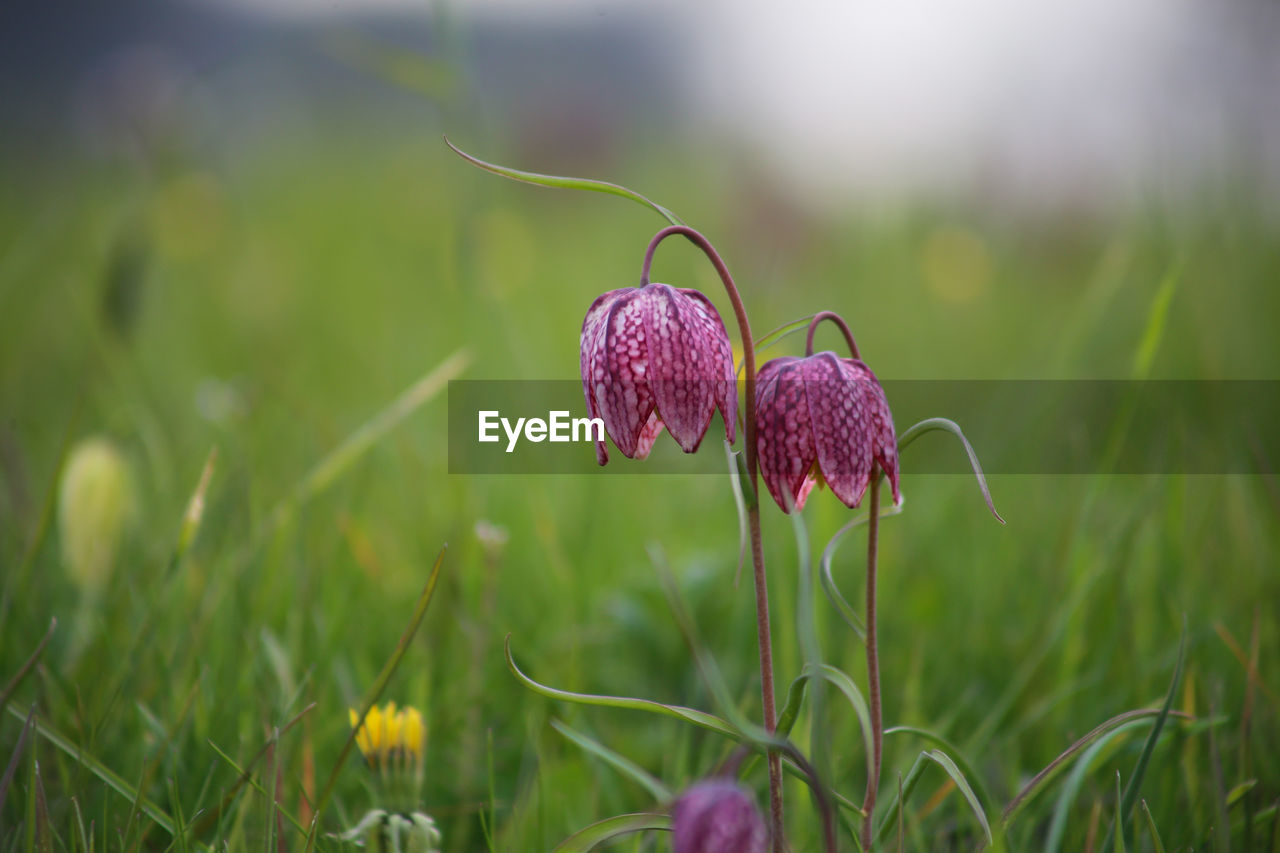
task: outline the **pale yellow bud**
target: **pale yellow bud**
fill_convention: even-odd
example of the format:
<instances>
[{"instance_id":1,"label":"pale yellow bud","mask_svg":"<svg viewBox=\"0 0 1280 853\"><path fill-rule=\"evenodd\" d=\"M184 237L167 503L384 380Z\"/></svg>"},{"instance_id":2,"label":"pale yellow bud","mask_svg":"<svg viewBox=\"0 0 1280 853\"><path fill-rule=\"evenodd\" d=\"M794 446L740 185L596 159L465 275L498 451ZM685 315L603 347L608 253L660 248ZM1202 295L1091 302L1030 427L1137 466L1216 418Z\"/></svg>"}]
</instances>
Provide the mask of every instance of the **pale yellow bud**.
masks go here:
<instances>
[{"instance_id":1,"label":"pale yellow bud","mask_svg":"<svg viewBox=\"0 0 1280 853\"><path fill-rule=\"evenodd\" d=\"M96 594L106 585L114 565L121 540L133 517L135 509L132 478L127 460L107 438L95 437L80 441L70 451L60 480L58 516L63 558L71 577L86 593Z\"/></svg>"}]
</instances>

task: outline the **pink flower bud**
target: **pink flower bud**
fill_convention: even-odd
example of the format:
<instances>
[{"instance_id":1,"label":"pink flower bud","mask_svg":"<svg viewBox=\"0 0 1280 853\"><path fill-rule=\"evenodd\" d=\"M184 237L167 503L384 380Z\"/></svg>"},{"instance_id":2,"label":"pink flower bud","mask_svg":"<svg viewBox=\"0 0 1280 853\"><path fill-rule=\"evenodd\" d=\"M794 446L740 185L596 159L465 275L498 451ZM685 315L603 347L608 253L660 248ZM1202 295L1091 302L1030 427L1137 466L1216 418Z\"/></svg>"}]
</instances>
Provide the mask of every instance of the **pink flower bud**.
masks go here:
<instances>
[{"instance_id":1,"label":"pink flower bud","mask_svg":"<svg viewBox=\"0 0 1280 853\"><path fill-rule=\"evenodd\" d=\"M765 824L752 796L735 782L723 778L698 783L685 791L672 806L674 853L765 853L768 838Z\"/></svg>"}]
</instances>

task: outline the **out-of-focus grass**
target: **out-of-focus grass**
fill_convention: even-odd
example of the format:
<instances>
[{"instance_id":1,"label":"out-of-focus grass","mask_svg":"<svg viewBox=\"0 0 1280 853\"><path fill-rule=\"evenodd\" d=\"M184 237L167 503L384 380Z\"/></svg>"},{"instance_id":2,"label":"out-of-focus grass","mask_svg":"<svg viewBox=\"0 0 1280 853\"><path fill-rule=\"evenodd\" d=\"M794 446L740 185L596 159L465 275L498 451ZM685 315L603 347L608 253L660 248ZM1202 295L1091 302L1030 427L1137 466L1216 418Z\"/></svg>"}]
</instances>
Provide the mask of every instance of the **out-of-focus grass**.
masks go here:
<instances>
[{"instance_id":1,"label":"out-of-focus grass","mask_svg":"<svg viewBox=\"0 0 1280 853\"><path fill-rule=\"evenodd\" d=\"M544 850L594 819L655 807L649 793L555 733L552 716L627 757L674 789L713 769L727 745L670 719L555 704L524 690L504 668L503 635L533 678L567 689L710 707L644 549L661 541L703 637L748 714L758 714L751 584L734 585L738 530L728 482L712 477L464 477L447 474L444 397L435 398L271 530L267 523L316 463L454 350L469 350L469 378L574 378L580 317L595 294L634 282L657 216L612 198L545 191L503 182L466 166L433 137L376 141L355 131L324 143L173 164L146 180L100 165L45 162L6 170L0 233L0 683L17 673L55 615L60 628L0 719L0 765L14 753L27 709L166 811L189 822L216 804L238 775L212 745L243 763L304 706L316 702L209 835L239 850L296 830L274 822L266 791L301 821L347 737L347 716L391 654L440 543L451 544L435 603L385 697L419 705L429 719L426 808L440 820L448 850L483 849L480 815L492 812L497 850ZM1274 838L1280 784L1277 487L1268 477L993 477L992 492L1009 526L994 524L967 478L915 475L904 458L906 511L882 526L880 616L886 723L929 727L963 748L999 808L1074 739L1123 710L1157 705L1170 680L1183 613L1189 625L1186 677L1175 706L1201 722L1170 723L1147 768L1141 794L1166 849ZM1182 269L1150 375L1185 378L1273 378L1279 365L1276 231L1236 205L1138 209L1113 219L1009 217L939 209L802 217L757 181L744 187L685 152L636 150L602 175L647 193L710 235L737 275L758 331L827 307L848 317L865 358L883 378L1128 378L1163 277ZM139 506L101 600L83 607L47 515L64 445L100 433L124 450ZM0 814L0 849L26 849L36 757L56 849L79 849L82 828L98 849L171 847L166 833L73 756L40 736L28 741ZM779 683L785 687L804 662L795 627L795 548L789 523L769 505L764 512ZM981 833L942 773L926 774L904 817L910 847L946 850ZM1115 771L1127 783L1146 729L1105 749L1066 808L1065 850L1083 848L1093 814L1115 814ZM848 709L828 701L831 763L839 790L861 797L862 738ZM715 279L693 248L671 242L658 257L654 278L704 289L729 314ZM170 566L187 504L211 447L220 448L202 524L186 556ZM818 632L828 660L862 679L861 647L820 599ZM1010 850L1042 844L1061 789L1054 786L1031 802L1008 831ZM337 832L371 806L360 765L351 762L323 828ZM816 550L849 518L846 509L820 492L806 514ZM794 848L815 849L818 825L802 787L787 791ZM901 733L886 741L886 791L928 745ZM862 576L855 535L837 558L836 577L853 601ZM507 546L488 553L473 531L481 518L508 529ZM1135 815L1137 850L1153 844ZM1254 779L1253 787L1226 806L1229 791Z\"/></svg>"}]
</instances>

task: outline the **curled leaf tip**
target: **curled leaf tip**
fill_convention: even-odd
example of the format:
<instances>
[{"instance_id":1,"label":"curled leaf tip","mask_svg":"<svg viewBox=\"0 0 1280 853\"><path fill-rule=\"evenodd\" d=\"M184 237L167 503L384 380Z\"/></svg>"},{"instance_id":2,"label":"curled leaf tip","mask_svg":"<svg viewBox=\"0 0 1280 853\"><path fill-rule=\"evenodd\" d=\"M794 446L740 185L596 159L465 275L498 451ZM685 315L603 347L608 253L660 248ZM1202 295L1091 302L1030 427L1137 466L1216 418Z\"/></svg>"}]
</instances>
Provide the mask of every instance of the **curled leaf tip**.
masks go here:
<instances>
[{"instance_id":1,"label":"curled leaf tip","mask_svg":"<svg viewBox=\"0 0 1280 853\"><path fill-rule=\"evenodd\" d=\"M968 457L972 471L976 479L987 507L993 516L1003 525L1007 523L995 508L982 467L975 451L961 429L955 422L945 418L929 418L915 424L898 436L898 452L900 453L921 435L927 432L937 430L949 432L961 442Z\"/></svg>"}]
</instances>

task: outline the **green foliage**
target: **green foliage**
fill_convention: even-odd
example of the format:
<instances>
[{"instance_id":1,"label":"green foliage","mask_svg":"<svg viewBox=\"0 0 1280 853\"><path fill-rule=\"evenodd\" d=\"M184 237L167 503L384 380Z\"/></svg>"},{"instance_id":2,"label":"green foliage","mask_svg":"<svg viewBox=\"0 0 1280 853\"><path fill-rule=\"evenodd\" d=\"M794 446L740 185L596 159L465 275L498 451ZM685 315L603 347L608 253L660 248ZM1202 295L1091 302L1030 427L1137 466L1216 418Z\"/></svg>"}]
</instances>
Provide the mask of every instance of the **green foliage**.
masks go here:
<instances>
[{"instance_id":1,"label":"green foliage","mask_svg":"<svg viewBox=\"0 0 1280 853\"><path fill-rule=\"evenodd\" d=\"M334 789L312 841L325 851L372 806L363 765L345 754L348 707L361 707L391 654L404 654L382 696L423 708L429 728L423 809L438 820L446 849L546 850L605 816L653 809L649 778L674 791L720 766L743 735L721 703L745 720L760 719L751 584L733 584L740 537L727 476L468 477L449 473L441 382L448 378L576 379L580 318L597 292L634 282L644 243L660 223L653 212L607 200L515 190L485 177L429 139L379 140L354 128L316 145L253 148L219 166L192 155L144 182L106 163L51 157L22 170L6 161L0 295L0 718L0 850L261 849L273 840L299 846L330 778ZM888 736L877 826L908 849L957 849L992 840L1008 849L1083 849L1094 813L1127 821L1130 851L1258 845L1276 837L1280 760L1276 495L1273 477L988 476L990 491L1010 525L991 524L966 477L915 471L904 456L904 511L881 524L881 657ZM1273 377L1278 367L1275 228L1233 203L1134 211L1128 218L1008 218L945 207L830 213L783 224L764 179L726 180L682 148L638 145L608 171L683 213L721 247L760 329L827 307L843 311L880 374L897 378ZM811 626L830 670L808 667L797 629L796 545L787 519L763 505L779 684L795 684L781 714L800 753L824 748L845 827L856 827L867 756L855 685L864 682L861 644L826 598L816 597ZM135 519L118 543L111 581L86 611L58 540L56 487L68 448L90 435L110 436L134 472ZM981 290L960 300L922 259L939 229L961 229L984 244L993 263ZM510 633L537 678L574 695L648 697L683 719L543 699L507 669L501 638ZM700 676L645 546L658 541L719 686ZM795 850L817 849L821 828L799 768L790 764L788 827ZM820 563L823 587L855 589L863 576L857 526ZM804 515L812 542L830 542L852 515L820 492ZM663 279L712 291L700 256L674 247L659 258ZM451 552L419 634L396 650L443 541ZM118 305L120 233L134 248L126 335ZM807 679L820 676L833 687L817 727L800 704ZM509 546L494 554L473 533L481 518L508 530ZM662 824L649 815L611 823L575 843ZM1183 613L1188 626L1181 688L1168 690ZM553 715L599 745L586 752L551 729ZM745 782L763 792L764 762L746 763ZM771 354L793 351L783 324ZM1164 696L1172 701L1162 730L1153 725ZM993 816L1013 802L1002 833ZM33 658L54 616L59 626ZM193 492L204 509L190 524Z\"/></svg>"}]
</instances>

